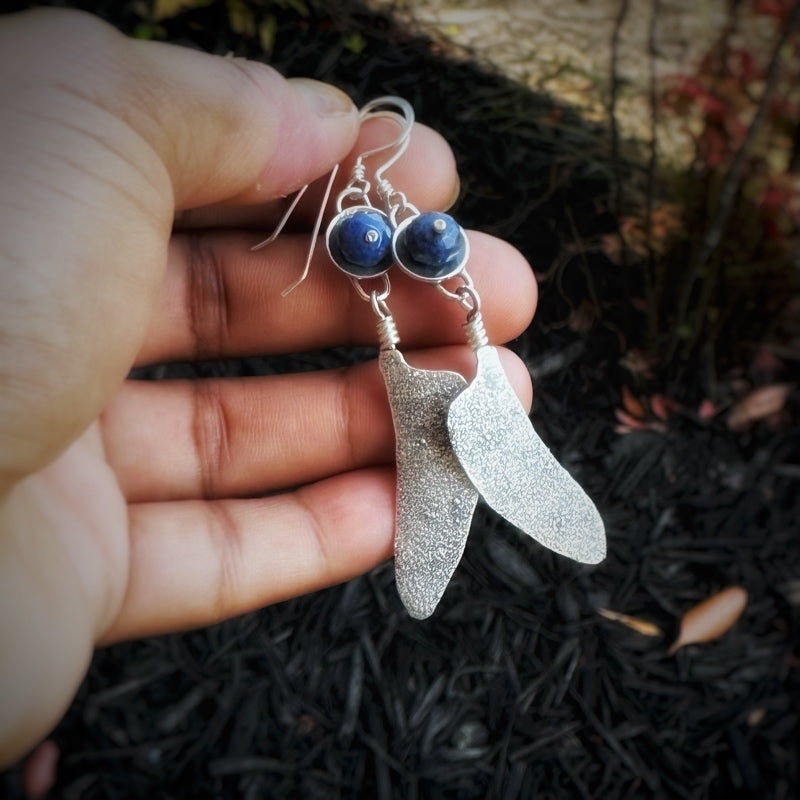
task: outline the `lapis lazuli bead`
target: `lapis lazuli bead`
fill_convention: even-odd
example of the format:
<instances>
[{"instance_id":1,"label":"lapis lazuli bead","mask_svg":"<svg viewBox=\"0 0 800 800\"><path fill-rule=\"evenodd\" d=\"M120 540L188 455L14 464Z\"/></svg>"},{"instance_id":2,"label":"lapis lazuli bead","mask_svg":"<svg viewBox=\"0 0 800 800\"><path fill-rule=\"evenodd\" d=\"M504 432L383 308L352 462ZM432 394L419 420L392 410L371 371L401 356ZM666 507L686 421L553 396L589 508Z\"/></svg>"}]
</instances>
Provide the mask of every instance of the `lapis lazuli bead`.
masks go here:
<instances>
[{"instance_id":1,"label":"lapis lazuli bead","mask_svg":"<svg viewBox=\"0 0 800 800\"><path fill-rule=\"evenodd\" d=\"M415 275L426 280L439 280L454 275L462 269L466 259L467 249L466 237L462 228L451 216L441 212L431 212L421 214L412 220L398 235L401 240L396 243L398 259L405 269Z\"/></svg>"},{"instance_id":2,"label":"lapis lazuli bead","mask_svg":"<svg viewBox=\"0 0 800 800\"><path fill-rule=\"evenodd\" d=\"M379 210L359 209L353 212L344 212L331 231L328 244L334 261L346 273L359 278L375 277L386 271L394 261L391 248L392 230L386 217Z\"/></svg>"}]
</instances>

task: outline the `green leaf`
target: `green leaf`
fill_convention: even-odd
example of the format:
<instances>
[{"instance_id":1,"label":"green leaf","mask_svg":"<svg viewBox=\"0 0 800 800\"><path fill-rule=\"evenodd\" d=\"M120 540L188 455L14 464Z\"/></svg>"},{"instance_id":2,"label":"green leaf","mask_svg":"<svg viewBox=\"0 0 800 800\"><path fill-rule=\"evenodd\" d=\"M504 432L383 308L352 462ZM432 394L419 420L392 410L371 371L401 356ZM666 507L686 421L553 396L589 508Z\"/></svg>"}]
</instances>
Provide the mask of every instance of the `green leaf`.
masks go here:
<instances>
[{"instance_id":1,"label":"green leaf","mask_svg":"<svg viewBox=\"0 0 800 800\"><path fill-rule=\"evenodd\" d=\"M274 48L278 28L277 18L271 14L263 18L259 26L258 33L261 47L265 54L270 55Z\"/></svg>"},{"instance_id":2,"label":"green leaf","mask_svg":"<svg viewBox=\"0 0 800 800\"><path fill-rule=\"evenodd\" d=\"M363 51L367 44L365 39L359 32L353 32L344 37L343 44L344 48L355 54L359 54Z\"/></svg>"}]
</instances>

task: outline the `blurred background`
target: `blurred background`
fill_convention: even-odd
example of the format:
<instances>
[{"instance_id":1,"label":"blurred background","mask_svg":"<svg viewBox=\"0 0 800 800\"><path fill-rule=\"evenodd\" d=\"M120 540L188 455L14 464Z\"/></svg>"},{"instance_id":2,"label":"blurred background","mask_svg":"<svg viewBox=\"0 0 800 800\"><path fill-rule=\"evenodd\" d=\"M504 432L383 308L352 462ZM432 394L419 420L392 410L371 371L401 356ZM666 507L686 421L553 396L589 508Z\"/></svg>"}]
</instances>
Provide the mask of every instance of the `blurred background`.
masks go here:
<instances>
[{"instance_id":1,"label":"blurred background","mask_svg":"<svg viewBox=\"0 0 800 800\"><path fill-rule=\"evenodd\" d=\"M0 795L31 798L34 771L54 798L716 798L791 799L798 795L800 521L800 271L800 3L783 0L511 0L499 1L158 0L68 3L100 15L130 35L267 61L285 73L335 82L360 103L382 94L400 94L453 145L462 178L462 195L454 212L463 224L507 238L527 256L540 283L540 308L532 327L511 345L528 363L536 384L533 424L599 506L609 535L609 557L597 568L582 567L551 554L481 507L464 558L435 616L421 623L408 619L396 596L390 563L350 583L200 631L119 645L100 652L67 718L30 760L0 777ZM374 351L338 350L279 358L160 366L139 374L141 379L253 374L328 367L374 357Z\"/></svg>"}]
</instances>

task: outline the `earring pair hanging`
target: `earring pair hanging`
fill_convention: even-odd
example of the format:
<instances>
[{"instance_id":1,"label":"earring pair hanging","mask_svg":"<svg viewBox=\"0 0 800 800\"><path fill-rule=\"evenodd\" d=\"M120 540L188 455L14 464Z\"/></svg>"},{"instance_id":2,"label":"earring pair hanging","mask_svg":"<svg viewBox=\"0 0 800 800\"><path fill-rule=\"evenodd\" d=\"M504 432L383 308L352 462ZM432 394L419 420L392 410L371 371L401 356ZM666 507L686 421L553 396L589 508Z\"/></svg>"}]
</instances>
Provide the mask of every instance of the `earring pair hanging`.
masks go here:
<instances>
[{"instance_id":1,"label":"earring pair hanging","mask_svg":"<svg viewBox=\"0 0 800 800\"><path fill-rule=\"evenodd\" d=\"M395 538L395 568L398 593L411 616L422 619L432 615L463 553L479 494L502 517L550 549L584 563L596 564L606 556L605 530L594 504L539 439L505 375L496 349L490 345L482 321L480 297L468 272L469 243L463 228L444 212L421 213L384 175L406 150L414 120L413 108L402 98L382 96L362 108L361 121L379 117L394 120L402 129L397 139L358 156L347 183L336 199L337 213L326 228L326 245L332 262L349 277L360 297L368 302L376 316L380 347L379 364L387 389L396 435L397 491ZM477 371L470 384L457 372L409 367L398 348L399 336L387 302L392 289L387 272L395 264L413 278L431 285L465 311L465 339L476 355ZM315 242L338 168L331 173L302 276L283 293L293 290L307 276ZM367 177L365 160L389 149L394 152L372 174L380 207L372 202L372 182ZM300 198L296 198L270 238L255 247L265 246L277 236Z\"/></svg>"}]
</instances>

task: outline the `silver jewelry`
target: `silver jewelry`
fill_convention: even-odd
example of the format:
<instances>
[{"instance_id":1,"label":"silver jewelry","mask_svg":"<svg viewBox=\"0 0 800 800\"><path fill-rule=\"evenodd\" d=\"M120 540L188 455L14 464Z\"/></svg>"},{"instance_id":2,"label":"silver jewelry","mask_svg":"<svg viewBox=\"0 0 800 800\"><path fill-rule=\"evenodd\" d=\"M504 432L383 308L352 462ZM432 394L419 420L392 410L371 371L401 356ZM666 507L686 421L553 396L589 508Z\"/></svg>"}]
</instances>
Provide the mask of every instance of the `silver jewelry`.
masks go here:
<instances>
[{"instance_id":1,"label":"silver jewelry","mask_svg":"<svg viewBox=\"0 0 800 800\"><path fill-rule=\"evenodd\" d=\"M359 296L369 303L376 316L380 348L379 359L396 431L397 495L395 538L395 563L397 590L410 615L423 620L433 613L463 553L479 493L491 508L544 546L583 563L596 564L606 556L605 528L594 504L538 437L502 368L496 348L489 344L481 317L480 298L466 267L469 257L469 241L461 225L444 212L421 213L384 175L406 149L414 120L413 108L402 98L382 96L361 109L361 120L382 117L394 120L402 129L397 139L358 156L347 184L336 198L337 213L326 229L326 245L332 261L349 277ZM456 372L418 369L408 365L397 347L400 338L387 302L391 289L388 272L393 263L417 280L434 285L439 292L465 309L465 338L477 356L477 374L470 383ZM316 237L338 167L331 174L303 273L284 293L296 288L307 276ZM388 150L394 153L372 173L381 209L371 201L372 184L366 175L365 159ZM297 197L270 238L255 247L263 246L276 238L297 203ZM379 288L370 288L365 282L380 279Z\"/></svg>"}]
</instances>

